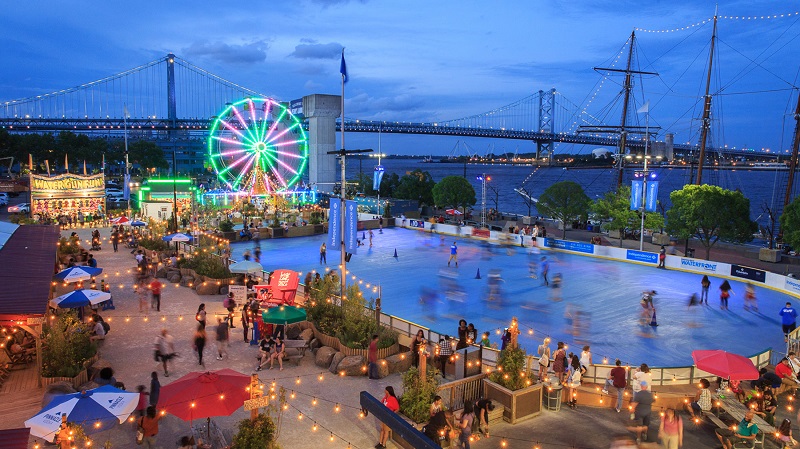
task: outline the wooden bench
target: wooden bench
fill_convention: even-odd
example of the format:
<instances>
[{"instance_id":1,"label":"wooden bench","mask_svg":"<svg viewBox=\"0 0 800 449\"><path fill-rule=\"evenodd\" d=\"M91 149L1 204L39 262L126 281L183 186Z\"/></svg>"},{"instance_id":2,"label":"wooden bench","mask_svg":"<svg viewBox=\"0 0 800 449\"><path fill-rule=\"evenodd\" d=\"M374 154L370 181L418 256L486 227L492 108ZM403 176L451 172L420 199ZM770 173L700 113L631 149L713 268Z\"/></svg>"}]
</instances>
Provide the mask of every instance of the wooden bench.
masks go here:
<instances>
[{"instance_id":1,"label":"wooden bench","mask_svg":"<svg viewBox=\"0 0 800 449\"><path fill-rule=\"evenodd\" d=\"M714 415L712 411L703 411L703 416L710 421L716 425L720 428L727 428L730 427L726 425L720 418L715 415Z\"/></svg>"},{"instance_id":2,"label":"wooden bench","mask_svg":"<svg viewBox=\"0 0 800 449\"><path fill-rule=\"evenodd\" d=\"M284 359L288 359L294 361L296 365L299 365L300 360L304 357L305 351L309 348L308 343L304 340L287 340L289 339L285 340L284 339L285 353ZM291 353L288 351L291 350Z\"/></svg>"}]
</instances>

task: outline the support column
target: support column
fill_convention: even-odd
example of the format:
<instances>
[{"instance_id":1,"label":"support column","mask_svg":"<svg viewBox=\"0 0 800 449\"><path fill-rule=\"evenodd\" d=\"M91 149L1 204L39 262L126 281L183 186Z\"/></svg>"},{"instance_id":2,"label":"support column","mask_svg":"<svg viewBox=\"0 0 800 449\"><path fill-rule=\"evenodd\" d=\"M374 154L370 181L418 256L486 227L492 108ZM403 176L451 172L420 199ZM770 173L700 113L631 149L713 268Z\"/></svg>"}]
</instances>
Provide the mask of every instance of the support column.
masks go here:
<instances>
[{"instance_id":1,"label":"support column","mask_svg":"<svg viewBox=\"0 0 800 449\"><path fill-rule=\"evenodd\" d=\"M331 151L336 151L336 119L341 115L341 97L337 95L315 94L303 97L303 114L309 121L308 141L309 151L308 165L309 177L309 185L316 190L326 192L332 192L337 179L336 155L326 154Z\"/></svg>"},{"instance_id":2,"label":"support column","mask_svg":"<svg viewBox=\"0 0 800 449\"><path fill-rule=\"evenodd\" d=\"M177 113L176 112L175 76L174 69L175 55L171 53L167 55L167 109L167 110L170 127L174 130L176 126Z\"/></svg>"},{"instance_id":3,"label":"support column","mask_svg":"<svg viewBox=\"0 0 800 449\"><path fill-rule=\"evenodd\" d=\"M543 133L552 133L554 129L553 114L555 99L555 87L548 91L539 91L538 132ZM552 161L553 149L554 145L552 140L544 141L537 141L537 163L540 158L544 156L548 156L548 164Z\"/></svg>"}]
</instances>

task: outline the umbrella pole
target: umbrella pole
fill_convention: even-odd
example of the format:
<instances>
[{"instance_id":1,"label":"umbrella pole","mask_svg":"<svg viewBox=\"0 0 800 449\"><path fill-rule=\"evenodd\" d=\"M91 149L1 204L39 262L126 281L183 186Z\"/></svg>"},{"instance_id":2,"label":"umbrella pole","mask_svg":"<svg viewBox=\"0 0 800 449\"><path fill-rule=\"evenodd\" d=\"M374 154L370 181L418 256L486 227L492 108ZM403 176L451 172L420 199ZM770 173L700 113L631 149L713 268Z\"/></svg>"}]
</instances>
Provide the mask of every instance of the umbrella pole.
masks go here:
<instances>
[{"instance_id":1,"label":"umbrella pole","mask_svg":"<svg viewBox=\"0 0 800 449\"><path fill-rule=\"evenodd\" d=\"M209 442L211 441L210 438L210 417L207 417L207 437Z\"/></svg>"}]
</instances>

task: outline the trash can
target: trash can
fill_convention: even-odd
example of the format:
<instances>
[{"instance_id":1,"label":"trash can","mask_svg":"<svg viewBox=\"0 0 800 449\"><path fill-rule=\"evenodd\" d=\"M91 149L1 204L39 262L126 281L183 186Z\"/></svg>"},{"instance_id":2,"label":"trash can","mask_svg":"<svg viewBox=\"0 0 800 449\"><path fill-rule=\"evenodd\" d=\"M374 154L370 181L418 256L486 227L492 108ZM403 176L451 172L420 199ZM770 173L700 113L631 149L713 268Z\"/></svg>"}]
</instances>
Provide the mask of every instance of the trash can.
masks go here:
<instances>
[{"instance_id":1,"label":"trash can","mask_svg":"<svg viewBox=\"0 0 800 449\"><path fill-rule=\"evenodd\" d=\"M562 398L562 388L563 388L561 384L556 383L548 386L545 393L546 408L551 411L559 411L561 406Z\"/></svg>"},{"instance_id":2,"label":"trash can","mask_svg":"<svg viewBox=\"0 0 800 449\"><path fill-rule=\"evenodd\" d=\"M686 257L693 258L694 258L695 249L693 248L687 248L686 253Z\"/></svg>"}]
</instances>

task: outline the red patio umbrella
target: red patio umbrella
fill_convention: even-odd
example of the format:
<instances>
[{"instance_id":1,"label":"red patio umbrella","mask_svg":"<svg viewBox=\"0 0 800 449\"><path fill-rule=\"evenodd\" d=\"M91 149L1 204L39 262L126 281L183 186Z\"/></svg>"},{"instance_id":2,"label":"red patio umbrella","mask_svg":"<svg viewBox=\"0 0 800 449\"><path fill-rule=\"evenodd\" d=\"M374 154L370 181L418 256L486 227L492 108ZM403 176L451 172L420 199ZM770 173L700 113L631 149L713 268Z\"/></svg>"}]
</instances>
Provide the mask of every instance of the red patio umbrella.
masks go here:
<instances>
[{"instance_id":1,"label":"red patio umbrella","mask_svg":"<svg viewBox=\"0 0 800 449\"><path fill-rule=\"evenodd\" d=\"M715 375L732 380L754 380L759 378L759 374L758 370L750 359L745 357L722 350L696 350L692 352L692 357L697 367L702 370Z\"/></svg>"},{"instance_id":2,"label":"red patio umbrella","mask_svg":"<svg viewBox=\"0 0 800 449\"><path fill-rule=\"evenodd\" d=\"M246 390L250 383L250 376L228 369L224 369L212 372L192 372L161 388L157 408L165 411L187 421L218 416L228 416L241 407L244 401L250 399L250 393Z\"/></svg>"},{"instance_id":3,"label":"red patio umbrella","mask_svg":"<svg viewBox=\"0 0 800 449\"><path fill-rule=\"evenodd\" d=\"M463 213L456 209L448 209L444 212L448 215L462 215Z\"/></svg>"},{"instance_id":4,"label":"red patio umbrella","mask_svg":"<svg viewBox=\"0 0 800 449\"><path fill-rule=\"evenodd\" d=\"M130 223L130 221L128 217L124 216L120 216L113 219L109 220L110 223L114 225L126 225Z\"/></svg>"}]
</instances>

